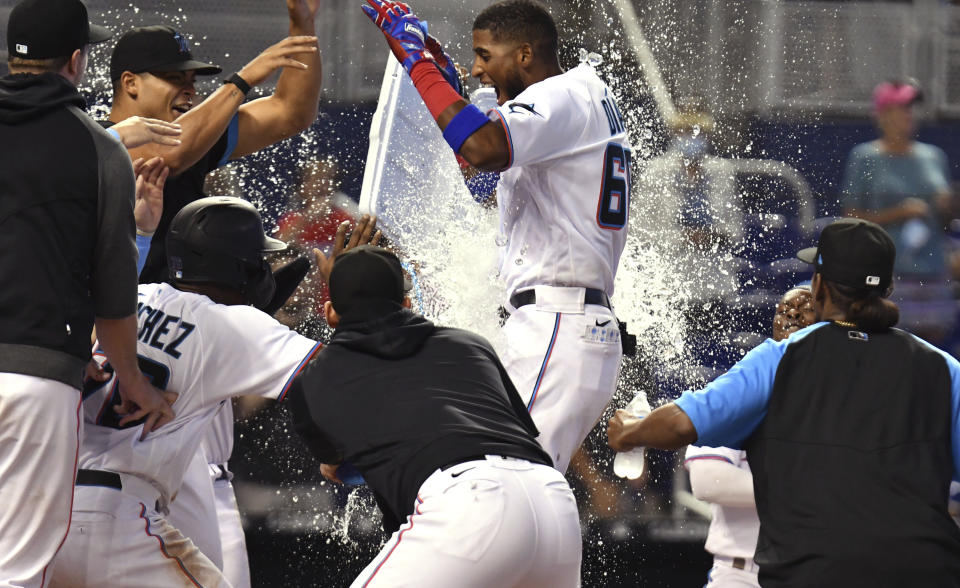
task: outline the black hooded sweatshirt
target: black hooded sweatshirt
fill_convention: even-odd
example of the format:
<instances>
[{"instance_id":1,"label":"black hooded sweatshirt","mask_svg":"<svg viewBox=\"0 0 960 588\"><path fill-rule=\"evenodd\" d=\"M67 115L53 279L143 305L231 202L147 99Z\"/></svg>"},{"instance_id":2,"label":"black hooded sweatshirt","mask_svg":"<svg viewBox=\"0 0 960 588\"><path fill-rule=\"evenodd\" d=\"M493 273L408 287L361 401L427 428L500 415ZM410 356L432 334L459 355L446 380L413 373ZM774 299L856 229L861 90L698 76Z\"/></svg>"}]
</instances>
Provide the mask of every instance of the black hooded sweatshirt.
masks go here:
<instances>
[{"instance_id":1,"label":"black hooded sweatshirt","mask_svg":"<svg viewBox=\"0 0 960 588\"><path fill-rule=\"evenodd\" d=\"M484 338L463 330L440 327L398 305L396 311L379 318L359 317L340 324L329 343L295 380L288 394L294 427L322 463L350 462L360 471L377 496L387 531L395 530L412 511L419 488L429 475L440 468L490 454L515 457L550 466L553 462L534 439L538 433L517 392L492 347Z\"/></svg>"},{"instance_id":2,"label":"black hooded sweatshirt","mask_svg":"<svg viewBox=\"0 0 960 588\"><path fill-rule=\"evenodd\" d=\"M0 276L4 277L0 293L0 372L17 373L51 379L79 388L84 365L90 356L90 338L95 316L116 320L133 314L136 308L137 286L134 211L135 186L131 163L125 148L86 115L84 100L68 80L51 72L43 75L17 74L0 77L0 143L4 144L0 165Z\"/></svg>"}]
</instances>

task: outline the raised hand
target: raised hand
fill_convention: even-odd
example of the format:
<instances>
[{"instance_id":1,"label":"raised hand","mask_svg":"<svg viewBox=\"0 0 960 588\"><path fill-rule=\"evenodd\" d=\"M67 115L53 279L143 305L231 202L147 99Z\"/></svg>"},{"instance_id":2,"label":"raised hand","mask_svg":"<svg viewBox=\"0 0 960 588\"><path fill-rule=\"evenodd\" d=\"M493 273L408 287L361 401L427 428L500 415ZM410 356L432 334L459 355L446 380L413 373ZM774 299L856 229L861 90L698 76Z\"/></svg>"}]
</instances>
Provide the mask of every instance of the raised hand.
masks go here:
<instances>
[{"instance_id":1,"label":"raised hand","mask_svg":"<svg viewBox=\"0 0 960 588\"><path fill-rule=\"evenodd\" d=\"M367 0L369 6L360 7L364 12L382 31L392 51L405 70L409 73L416 64L432 58L425 45L424 24L411 12L409 6L403 3L392 2L387 0Z\"/></svg>"},{"instance_id":2,"label":"raised hand","mask_svg":"<svg viewBox=\"0 0 960 588\"><path fill-rule=\"evenodd\" d=\"M427 49L436 62L440 70L444 77L458 94L463 95L463 88L461 76L457 66L451 57L446 53L437 39L429 35L427 29L426 22L421 21L424 27L423 30L426 38L425 45Z\"/></svg>"},{"instance_id":3,"label":"raised hand","mask_svg":"<svg viewBox=\"0 0 960 588\"><path fill-rule=\"evenodd\" d=\"M156 119L137 116L133 116L115 124L110 128L118 133L122 142L127 149L132 149L151 142L162 145L175 146L180 144L181 124L171 123Z\"/></svg>"},{"instance_id":4,"label":"raised hand","mask_svg":"<svg viewBox=\"0 0 960 588\"><path fill-rule=\"evenodd\" d=\"M163 190L169 171L162 158L155 157L145 161L141 158L133 162L134 172L136 176L136 193L134 213L137 229L144 233L153 233L156 229L161 218L163 207Z\"/></svg>"},{"instance_id":5,"label":"raised hand","mask_svg":"<svg viewBox=\"0 0 960 588\"><path fill-rule=\"evenodd\" d=\"M319 0L287 0L286 4L291 21L299 24L312 23L315 18L318 8Z\"/></svg>"},{"instance_id":6,"label":"raised hand","mask_svg":"<svg viewBox=\"0 0 960 588\"><path fill-rule=\"evenodd\" d=\"M317 38L313 36L291 36L267 48L238 72L241 78L251 86L257 86L262 83L280 68L289 67L305 70L309 67L291 56L308 52L317 52Z\"/></svg>"},{"instance_id":7,"label":"raised hand","mask_svg":"<svg viewBox=\"0 0 960 588\"><path fill-rule=\"evenodd\" d=\"M379 244L382 235L381 231L376 230L377 217L364 214L356 226L349 240L346 239L346 234L349 227L349 221L344 221L338 228L335 238L334 247L329 257L324 255L320 250L314 249L317 267L323 280L328 283L335 259L341 254L357 246L370 244L375 246Z\"/></svg>"}]
</instances>

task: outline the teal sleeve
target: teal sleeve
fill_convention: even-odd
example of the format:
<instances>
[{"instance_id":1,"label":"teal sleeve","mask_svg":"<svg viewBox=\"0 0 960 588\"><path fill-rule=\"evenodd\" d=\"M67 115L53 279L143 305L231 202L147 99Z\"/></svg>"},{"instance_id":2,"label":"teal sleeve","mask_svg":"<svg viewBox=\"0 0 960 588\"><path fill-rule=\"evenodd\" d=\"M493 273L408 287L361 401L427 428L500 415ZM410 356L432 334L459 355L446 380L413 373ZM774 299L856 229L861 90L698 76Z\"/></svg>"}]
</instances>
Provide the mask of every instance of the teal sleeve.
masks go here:
<instances>
[{"instance_id":1,"label":"teal sleeve","mask_svg":"<svg viewBox=\"0 0 960 588\"><path fill-rule=\"evenodd\" d=\"M760 424L766 415L768 405L778 367L787 347L826 323L821 322L801 330L785 340L777 342L768 339L752 350L727 372L710 383L702 390L685 392L675 402L689 417L698 435L695 445L740 449L742 444Z\"/></svg>"}]
</instances>

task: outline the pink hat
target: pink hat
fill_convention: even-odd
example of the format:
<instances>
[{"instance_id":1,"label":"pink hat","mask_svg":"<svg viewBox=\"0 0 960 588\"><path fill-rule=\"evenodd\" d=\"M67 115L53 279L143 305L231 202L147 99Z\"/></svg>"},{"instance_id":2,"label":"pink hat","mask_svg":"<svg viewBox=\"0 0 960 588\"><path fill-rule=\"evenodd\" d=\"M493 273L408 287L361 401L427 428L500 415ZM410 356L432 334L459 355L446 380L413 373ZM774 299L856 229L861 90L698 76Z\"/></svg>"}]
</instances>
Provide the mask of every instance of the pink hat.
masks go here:
<instances>
[{"instance_id":1,"label":"pink hat","mask_svg":"<svg viewBox=\"0 0 960 588\"><path fill-rule=\"evenodd\" d=\"M891 106L909 106L922 99L922 93L919 87L914 84L888 81L878 84L875 88L872 95L873 109L875 113Z\"/></svg>"}]
</instances>

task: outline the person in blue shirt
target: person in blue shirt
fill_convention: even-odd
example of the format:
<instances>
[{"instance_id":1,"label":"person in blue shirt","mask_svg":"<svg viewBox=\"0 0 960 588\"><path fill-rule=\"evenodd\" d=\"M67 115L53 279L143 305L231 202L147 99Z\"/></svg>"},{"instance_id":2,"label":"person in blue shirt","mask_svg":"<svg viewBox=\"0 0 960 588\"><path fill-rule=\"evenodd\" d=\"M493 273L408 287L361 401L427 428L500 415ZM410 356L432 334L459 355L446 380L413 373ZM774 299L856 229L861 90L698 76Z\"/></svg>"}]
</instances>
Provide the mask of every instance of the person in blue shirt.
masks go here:
<instances>
[{"instance_id":1,"label":"person in blue shirt","mask_svg":"<svg viewBox=\"0 0 960 588\"><path fill-rule=\"evenodd\" d=\"M815 267L811 285L817 322L781 341L766 340L703 390L685 392L675 401L638 420L619 410L608 423L608 441L613 450L624 451L640 446L672 450L688 444L745 448L753 470L756 501L761 525L755 558L761 586L960 587L960 531L950 518L947 505L950 484L960 471L960 362L915 336L894 327L900 317L897 306L887 299L891 292L896 252L892 239L879 225L860 219L842 219L824 228L817 246L797 254Z\"/></svg>"},{"instance_id":2,"label":"person in blue shirt","mask_svg":"<svg viewBox=\"0 0 960 588\"><path fill-rule=\"evenodd\" d=\"M842 202L845 215L877 222L888 231L896 246L898 253L894 268L896 283L894 298L901 310L901 326L934 343L940 343L954 325L956 312L948 275L945 227L952 217L953 208L948 161L943 149L914 140L915 126L912 107L924 97L916 83L905 81L888 81L877 85L873 93L873 112L880 135L878 139L855 146L849 154L843 179Z\"/></svg>"}]
</instances>

